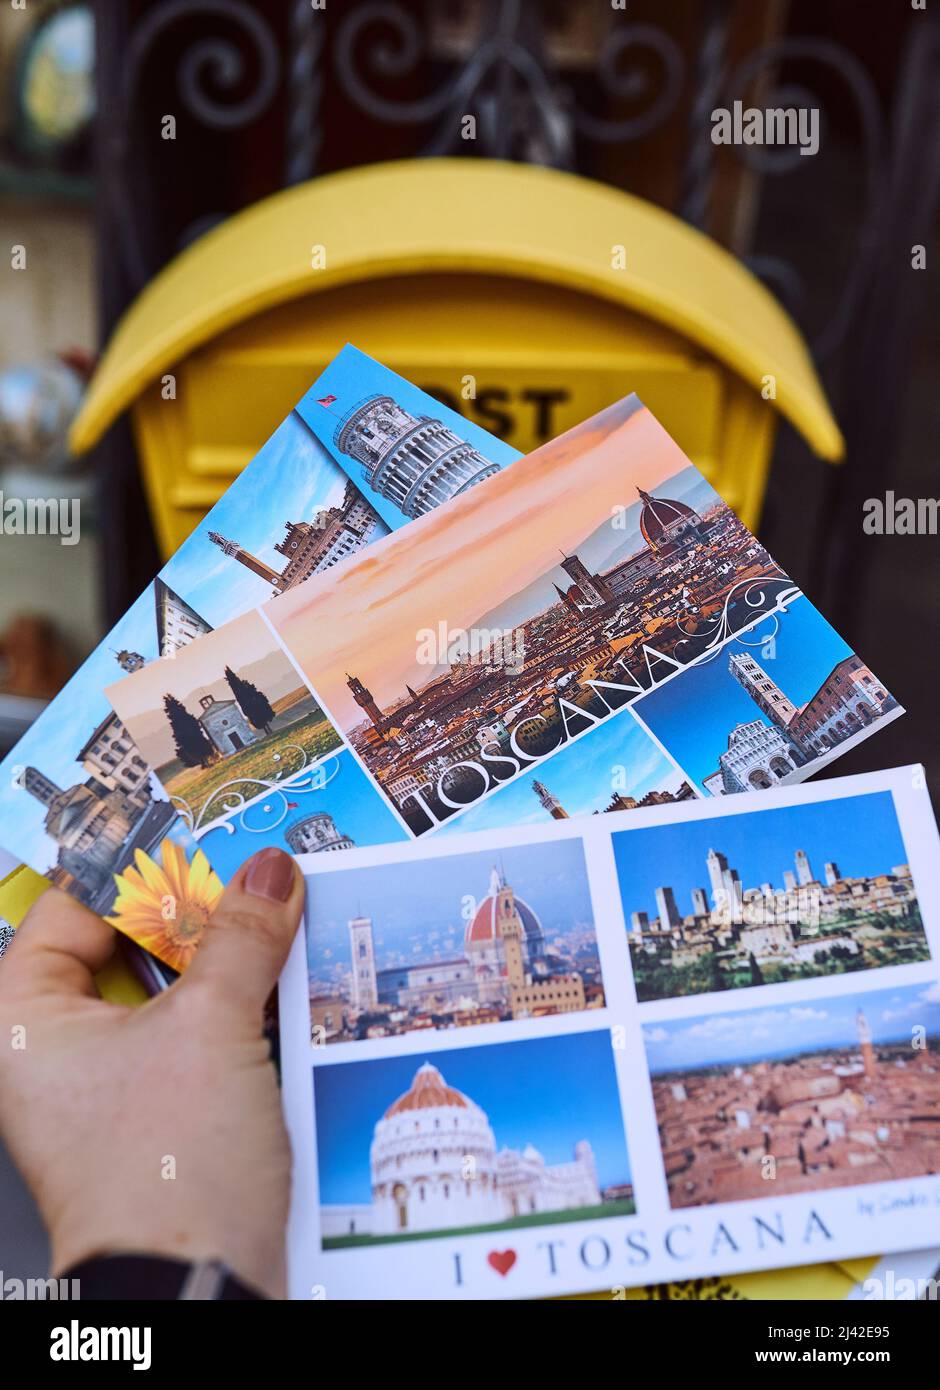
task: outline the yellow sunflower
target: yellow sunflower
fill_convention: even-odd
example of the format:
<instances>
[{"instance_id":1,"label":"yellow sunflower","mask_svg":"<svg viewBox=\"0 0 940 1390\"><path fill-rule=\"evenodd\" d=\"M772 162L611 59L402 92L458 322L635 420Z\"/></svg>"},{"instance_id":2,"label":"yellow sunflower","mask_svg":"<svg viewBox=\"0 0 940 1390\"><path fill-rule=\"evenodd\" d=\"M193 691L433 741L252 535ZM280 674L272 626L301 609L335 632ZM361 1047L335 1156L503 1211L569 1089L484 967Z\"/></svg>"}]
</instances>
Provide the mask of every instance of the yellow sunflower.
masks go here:
<instances>
[{"instance_id":1,"label":"yellow sunflower","mask_svg":"<svg viewBox=\"0 0 940 1390\"><path fill-rule=\"evenodd\" d=\"M191 960L204 928L223 892L223 886L201 850L196 851L191 862L187 861L184 850L169 838L162 841L159 863L138 848L135 852L135 867L128 866L121 875L114 875L118 891L112 915L107 921L175 970L182 971Z\"/></svg>"}]
</instances>

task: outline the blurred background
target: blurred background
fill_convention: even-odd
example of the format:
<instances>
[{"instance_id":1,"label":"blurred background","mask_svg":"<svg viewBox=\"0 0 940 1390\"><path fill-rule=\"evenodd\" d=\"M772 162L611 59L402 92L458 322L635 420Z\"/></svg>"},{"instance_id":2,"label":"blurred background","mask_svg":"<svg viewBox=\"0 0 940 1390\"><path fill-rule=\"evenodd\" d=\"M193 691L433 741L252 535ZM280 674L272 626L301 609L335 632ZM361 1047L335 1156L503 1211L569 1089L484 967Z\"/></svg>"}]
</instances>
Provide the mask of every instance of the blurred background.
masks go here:
<instances>
[{"instance_id":1,"label":"blurred background","mask_svg":"<svg viewBox=\"0 0 940 1390\"><path fill-rule=\"evenodd\" d=\"M838 773L926 760L935 791L940 777L932 673L940 629L940 537L864 534L866 498L940 498L940 295L935 271L940 180L940 9L897 0L505 0L232 0L14 0L0 8L0 243L3 249L0 354L0 490L4 499L62 497L82 500L81 542L63 547L56 536L0 534L0 752L4 752L155 574L161 558L131 430L125 417L82 460L69 457L66 438L101 350L121 316L166 264L207 231L278 190L358 166L416 157L510 160L567 170L648 200L711 236L755 273L781 302L804 335L847 443L842 465L826 463L784 422L777 432L758 532L766 546L908 709L908 716L839 760ZM808 159L792 148L717 147L710 141L711 111L738 99L764 106L812 106L821 109L821 151ZM3 1244L22 1255L43 1240L26 1203L6 1214ZM464 113L476 117L476 139L460 138ZM292 406L296 393L279 404L270 426ZM168 112L176 122L175 140L163 137Z\"/></svg>"}]
</instances>

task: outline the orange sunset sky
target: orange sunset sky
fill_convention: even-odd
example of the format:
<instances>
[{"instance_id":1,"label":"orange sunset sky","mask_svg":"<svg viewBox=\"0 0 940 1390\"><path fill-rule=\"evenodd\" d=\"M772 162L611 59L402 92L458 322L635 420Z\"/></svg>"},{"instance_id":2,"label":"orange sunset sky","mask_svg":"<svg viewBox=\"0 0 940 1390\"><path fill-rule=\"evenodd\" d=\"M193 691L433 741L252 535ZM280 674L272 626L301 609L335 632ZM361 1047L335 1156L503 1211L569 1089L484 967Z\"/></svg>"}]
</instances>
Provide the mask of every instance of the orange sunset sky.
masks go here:
<instances>
[{"instance_id":1,"label":"orange sunset sky","mask_svg":"<svg viewBox=\"0 0 940 1390\"><path fill-rule=\"evenodd\" d=\"M461 497L265 605L264 612L335 718L348 730L365 717L349 695L345 673L360 676L382 707L403 693L405 682L422 683L433 673L416 665L417 632L446 621L450 628L468 628L498 604L559 564L559 550L570 553L618 508L637 504L637 485L649 491L690 465L687 458L647 409L630 396L545 445Z\"/></svg>"}]
</instances>

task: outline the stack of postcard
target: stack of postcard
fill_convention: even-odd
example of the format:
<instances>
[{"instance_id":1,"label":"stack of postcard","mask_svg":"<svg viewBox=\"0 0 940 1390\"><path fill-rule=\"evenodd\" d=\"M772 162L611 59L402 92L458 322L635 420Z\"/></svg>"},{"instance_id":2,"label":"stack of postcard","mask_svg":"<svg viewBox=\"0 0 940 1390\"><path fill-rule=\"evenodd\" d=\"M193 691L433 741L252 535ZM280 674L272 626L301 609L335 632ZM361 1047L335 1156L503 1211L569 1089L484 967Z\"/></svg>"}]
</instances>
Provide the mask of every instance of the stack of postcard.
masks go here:
<instances>
[{"instance_id":1,"label":"stack of postcard","mask_svg":"<svg viewBox=\"0 0 940 1390\"><path fill-rule=\"evenodd\" d=\"M837 635L634 395L524 457L350 346L345 348L0 769L0 842L176 970L186 967L219 887L255 849L275 844L297 855L308 881L308 911L280 987L284 1103L296 1153L290 1285L295 1297L524 1297L775 1267L940 1244L940 1018L937 832L920 768L799 785L902 712L895 695Z\"/></svg>"}]
</instances>

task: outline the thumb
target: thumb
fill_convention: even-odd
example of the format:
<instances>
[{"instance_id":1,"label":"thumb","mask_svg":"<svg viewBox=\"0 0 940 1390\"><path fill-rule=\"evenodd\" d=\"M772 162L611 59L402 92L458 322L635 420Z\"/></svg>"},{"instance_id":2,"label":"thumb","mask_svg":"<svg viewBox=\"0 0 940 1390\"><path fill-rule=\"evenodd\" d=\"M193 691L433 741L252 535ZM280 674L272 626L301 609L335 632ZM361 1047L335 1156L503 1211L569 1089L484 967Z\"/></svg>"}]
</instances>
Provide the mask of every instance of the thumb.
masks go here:
<instances>
[{"instance_id":1,"label":"thumb","mask_svg":"<svg viewBox=\"0 0 940 1390\"><path fill-rule=\"evenodd\" d=\"M304 880L291 856L274 847L261 850L241 867L226 889L208 923L194 957L178 987L185 989L188 982L201 982L245 1010L255 1010L260 1014L285 962L302 915L304 899Z\"/></svg>"}]
</instances>

